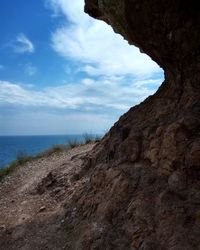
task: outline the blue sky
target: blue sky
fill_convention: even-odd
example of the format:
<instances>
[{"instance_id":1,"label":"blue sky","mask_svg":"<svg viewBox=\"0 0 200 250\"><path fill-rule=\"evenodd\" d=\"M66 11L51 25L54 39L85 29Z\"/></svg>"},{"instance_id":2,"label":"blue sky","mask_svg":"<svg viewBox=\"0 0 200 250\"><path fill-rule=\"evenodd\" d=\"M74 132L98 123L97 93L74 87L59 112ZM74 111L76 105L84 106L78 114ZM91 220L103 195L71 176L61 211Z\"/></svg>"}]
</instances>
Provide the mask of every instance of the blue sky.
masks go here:
<instances>
[{"instance_id":1,"label":"blue sky","mask_svg":"<svg viewBox=\"0 0 200 250\"><path fill-rule=\"evenodd\" d=\"M38 0L34 1L20 0L16 1L10 0L2 0L0 4L0 14L1 18L0 27L1 32L0 49L0 135L29 135L52 134L71 134L88 132L93 133L103 133L109 129L118 118L132 106L137 104L156 91L163 80L163 71L147 56L139 52L137 48L129 45L120 35L114 33L111 27L104 23L91 18L83 12L84 0Z\"/></svg>"}]
</instances>

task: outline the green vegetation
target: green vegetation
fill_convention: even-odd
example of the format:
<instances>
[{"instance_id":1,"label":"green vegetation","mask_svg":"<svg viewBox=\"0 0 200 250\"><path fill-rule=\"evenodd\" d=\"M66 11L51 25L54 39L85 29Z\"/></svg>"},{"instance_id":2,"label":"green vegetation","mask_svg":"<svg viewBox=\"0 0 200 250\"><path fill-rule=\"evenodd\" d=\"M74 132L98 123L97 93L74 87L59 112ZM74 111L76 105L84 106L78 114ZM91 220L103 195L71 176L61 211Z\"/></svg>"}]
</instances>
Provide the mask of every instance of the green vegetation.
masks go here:
<instances>
[{"instance_id":1,"label":"green vegetation","mask_svg":"<svg viewBox=\"0 0 200 250\"><path fill-rule=\"evenodd\" d=\"M92 142L93 140L94 142L94 136L87 133L85 133L84 135L83 133L84 143L86 143L87 144Z\"/></svg>"},{"instance_id":2,"label":"green vegetation","mask_svg":"<svg viewBox=\"0 0 200 250\"><path fill-rule=\"evenodd\" d=\"M83 133L84 143L85 144L87 144L93 142L99 142L100 141L102 137L99 135L95 135L87 133L85 133L84 135Z\"/></svg>"},{"instance_id":3,"label":"green vegetation","mask_svg":"<svg viewBox=\"0 0 200 250\"><path fill-rule=\"evenodd\" d=\"M100 142L102 138L103 137L99 135L95 135L94 141L96 142Z\"/></svg>"},{"instance_id":4,"label":"green vegetation","mask_svg":"<svg viewBox=\"0 0 200 250\"><path fill-rule=\"evenodd\" d=\"M74 148L82 145L84 144L80 142L74 139L75 140L72 140L68 142L68 147L70 148Z\"/></svg>"},{"instance_id":5,"label":"green vegetation","mask_svg":"<svg viewBox=\"0 0 200 250\"><path fill-rule=\"evenodd\" d=\"M17 156L16 160L12 162L9 166L0 169L0 180L5 176L11 173L14 169L20 165L24 165L27 162L35 158L32 156L30 156L24 153L19 153Z\"/></svg>"},{"instance_id":6,"label":"green vegetation","mask_svg":"<svg viewBox=\"0 0 200 250\"><path fill-rule=\"evenodd\" d=\"M99 142L101 140L101 136L97 135L89 134L90 133L85 133L82 135L83 139L82 141L79 141L75 139L69 142L68 143L68 147L71 148L72 148L83 145L94 142Z\"/></svg>"},{"instance_id":7,"label":"green vegetation","mask_svg":"<svg viewBox=\"0 0 200 250\"><path fill-rule=\"evenodd\" d=\"M85 133L84 135L83 133L83 139L81 142L75 139L65 144L61 145L55 145L47 150L35 156L31 156L23 152L18 153L16 160L13 161L9 166L2 168L0 168L0 180L5 176L9 174L15 170L17 168L15 167L21 166L28 162L32 161L32 160L41 158L47 156L49 156L55 153L58 153L65 152L70 149L83 145L93 142L98 142L101 140L101 136Z\"/></svg>"},{"instance_id":8,"label":"green vegetation","mask_svg":"<svg viewBox=\"0 0 200 250\"><path fill-rule=\"evenodd\" d=\"M45 156L49 156L55 153L60 153L68 150L69 149L68 145L54 145L54 146L48 149L47 150L42 152L35 156L35 158L40 158Z\"/></svg>"}]
</instances>

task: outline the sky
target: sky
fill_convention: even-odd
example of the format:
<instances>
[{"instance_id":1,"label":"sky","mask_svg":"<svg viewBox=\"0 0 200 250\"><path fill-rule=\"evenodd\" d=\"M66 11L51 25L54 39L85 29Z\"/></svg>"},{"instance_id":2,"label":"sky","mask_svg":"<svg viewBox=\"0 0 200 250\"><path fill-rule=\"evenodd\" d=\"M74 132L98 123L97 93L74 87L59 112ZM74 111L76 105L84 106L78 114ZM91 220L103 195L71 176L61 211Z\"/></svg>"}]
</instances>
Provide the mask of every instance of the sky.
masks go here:
<instances>
[{"instance_id":1,"label":"sky","mask_svg":"<svg viewBox=\"0 0 200 250\"><path fill-rule=\"evenodd\" d=\"M0 135L39 135L62 134L77 134L86 133L104 134L118 120L121 115L156 91L163 80L163 70L146 55L140 52L135 46L131 46L118 34L114 33L111 27L101 21L95 20L84 13L84 0L37 0L33 1L21 0L0 0L0 15L1 19L0 26L1 33L0 48Z\"/></svg>"}]
</instances>

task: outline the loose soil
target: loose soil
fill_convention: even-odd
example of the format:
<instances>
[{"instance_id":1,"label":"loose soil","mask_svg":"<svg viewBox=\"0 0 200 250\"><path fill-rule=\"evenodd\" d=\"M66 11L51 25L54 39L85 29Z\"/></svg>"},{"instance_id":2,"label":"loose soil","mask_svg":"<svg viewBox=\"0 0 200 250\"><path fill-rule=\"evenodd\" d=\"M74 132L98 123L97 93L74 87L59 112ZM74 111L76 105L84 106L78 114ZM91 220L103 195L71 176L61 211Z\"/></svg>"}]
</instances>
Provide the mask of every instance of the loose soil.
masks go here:
<instances>
[{"instance_id":1,"label":"loose soil","mask_svg":"<svg viewBox=\"0 0 200 250\"><path fill-rule=\"evenodd\" d=\"M74 148L66 152L57 153L37 159L20 166L10 175L4 178L0 183L0 250L21 249L25 250L34 249L68 249L66 242L67 237L66 233L65 212L64 207L67 199L71 197L74 191L80 185L85 185L86 177L78 180L77 176L81 173L83 167L82 163L88 152L94 147L94 143L84 145Z\"/></svg>"}]
</instances>

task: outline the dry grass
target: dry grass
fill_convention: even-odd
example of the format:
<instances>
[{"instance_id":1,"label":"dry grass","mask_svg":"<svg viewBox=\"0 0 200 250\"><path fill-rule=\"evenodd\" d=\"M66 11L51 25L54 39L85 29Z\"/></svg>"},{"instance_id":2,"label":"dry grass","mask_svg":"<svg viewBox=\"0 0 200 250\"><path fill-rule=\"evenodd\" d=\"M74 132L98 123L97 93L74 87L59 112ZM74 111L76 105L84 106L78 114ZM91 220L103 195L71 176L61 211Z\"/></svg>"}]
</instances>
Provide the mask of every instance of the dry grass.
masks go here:
<instances>
[{"instance_id":1,"label":"dry grass","mask_svg":"<svg viewBox=\"0 0 200 250\"><path fill-rule=\"evenodd\" d=\"M34 159L35 157L25 154L20 154L22 153L18 154L16 160L14 160L11 164L4 168L0 169L0 180L5 176L9 174L15 170L16 168L17 167L23 165L28 162Z\"/></svg>"}]
</instances>

